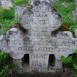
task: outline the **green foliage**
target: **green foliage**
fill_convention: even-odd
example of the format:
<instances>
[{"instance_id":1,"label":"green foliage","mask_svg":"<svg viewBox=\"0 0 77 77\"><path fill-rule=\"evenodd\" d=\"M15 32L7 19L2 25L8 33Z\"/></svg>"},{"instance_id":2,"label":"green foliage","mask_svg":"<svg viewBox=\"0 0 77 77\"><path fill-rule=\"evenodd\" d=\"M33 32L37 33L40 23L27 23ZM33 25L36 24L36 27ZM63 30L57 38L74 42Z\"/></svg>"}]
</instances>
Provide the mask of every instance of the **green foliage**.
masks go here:
<instances>
[{"instance_id":1,"label":"green foliage","mask_svg":"<svg viewBox=\"0 0 77 77\"><path fill-rule=\"evenodd\" d=\"M8 57L9 59L8 55L0 51L0 77L6 77L8 69Z\"/></svg>"},{"instance_id":2,"label":"green foliage","mask_svg":"<svg viewBox=\"0 0 77 77\"><path fill-rule=\"evenodd\" d=\"M63 56L62 55L61 60L67 67L68 63L71 63L72 61L72 56L70 56L66 58Z\"/></svg>"},{"instance_id":3,"label":"green foliage","mask_svg":"<svg viewBox=\"0 0 77 77\"><path fill-rule=\"evenodd\" d=\"M71 55L66 58L63 56L61 56L61 60L66 67L67 65L70 66L67 64L71 63L72 68L76 67L77 63L77 50L75 50L75 54Z\"/></svg>"},{"instance_id":4,"label":"green foliage","mask_svg":"<svg viewBox=\"0 0 77 77\"><path fill-rule=\"evenodd\" d=\"M70 1L74 1L72 0L58 0L61 1L65 1L69 2Z\"/></svg>"},{"instance_id":5,"label":"green foliage","mask_svg":"<svg viewBox=\"0 0 77 77\"><path fill-rule=\"evenodd\" d=\"M8 30L10 27L11 26L18 21L14 19L14 18L12 19L4 20L3 19L1 23L3 28L3 32L1 33L5 33L7 29Z\"/></svg>"},{"instance_id":6,"label":"green foliage","mask_svg":"<svg viewBox=\"0 0 77 77\"><path fill-rule=\"evenodd\" d=\"M5 67L4 65L2 69L0 69L0 77L6 77L7 76L8 66L9 65L5 65Z\"/></svg>"},{"instance_id":7,"label":"green foliage","mask_svg":"<svg viewBox=\"0 0 77 77\"><path fill-rule=\"evenodd\" d=\"M74 69L76 69L77 71L77 64L75 62L73 65Z\"/></svg>"},{"instance_id":8,"label":"green foliage","mask_svg":"<svg viewBox=\"0 0 77 77\"><path fill-rule=\"evenodd\" d=\"M5 53L1 52L0 55L0 65L4 65L5 64L8 57Z\"/></svg>"},{"instance_id":9,"label":"green foliage","mask_svg":"<svg viewBox=\"0 0 77 77\"><path fill-rule=\"evenodd\" d=\"M8 9L10 10L6 9L0 9L0 19L6 20L11 19L15 18L14 17L14 9L12 8Z\"/></svg>"},{"instance_id":10,"label":"green foliage","mask_svg":"<svg viewBox=\"0 0 77 77\"><path fill-rule=\"evenodd\" d=\"M9 10L7 9L0 9L0 26L2 26L2 29L0 31L0 35L3 33L11 26L18 21L14 18L14 8L10 8Z\"/></svg>"},{"instance_id":11,"label":"green foliage","mask_svg":"<svg viewBox=\"0 0 77 77\"><path fill-rule=\"evenodd\" d=\"M17 5L25 5L26 6L29 0L14 0L14 4Z\"/></svg>"},{"instance_id":12,"label":"green foliage","mask_svg":"<svg viewBox=\"0 0 77 77\"><path fill-rule=\"evenodd\" d=\"M73 69L73 73L74 77L77 77L77 50L75 50L75 54L72 55L66 58L63 56L61 58L62 63L63 61L64 67L69 67Z\"/></svg>"},{"instance_id":13,"label":"green foliage","mask_svg":"<svg viewBox=\"0 0 77 77\"><path fill-rule=\"evenodd\" d=\"M75 22L71 22L70 29L70 30L73 34L74 32L77 28L77 19Z\"/></svg>"},{"instance_id":14,"label":"green foliage","mask_svg":"<svg viewBox=\"0 0 77 77\"><path fill-rule=\"evenodd\" d=\"M61 16L62 18L62 23L64 24L65 23L70 27L70 31L74 33L74 32L77 27L77 21L73 22L72 19L72 11L74 11L76 6L75 7L75 2L74 4L73 0L61 0L57 1L54 5L55 8Z\"/></svg>"}]
</instances>

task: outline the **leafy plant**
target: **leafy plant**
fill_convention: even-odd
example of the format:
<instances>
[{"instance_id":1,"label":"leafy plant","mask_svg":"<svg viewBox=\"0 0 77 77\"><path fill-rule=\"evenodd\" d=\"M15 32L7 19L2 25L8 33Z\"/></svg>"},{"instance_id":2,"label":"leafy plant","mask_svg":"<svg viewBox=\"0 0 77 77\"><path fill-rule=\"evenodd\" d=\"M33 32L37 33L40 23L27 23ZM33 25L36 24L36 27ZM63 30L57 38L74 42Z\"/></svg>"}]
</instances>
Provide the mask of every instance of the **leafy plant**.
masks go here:
<instances>
[{"instance_id":1,"label":"leafy plant","mask_svg":"<svg viewBox=\"0 0 77 77\"><path fill-rule=\"evenodd\" d=\"M3 19L4 20L9 19L13 19L14 17L14 8L10 8L9 10L7 9L0 9L0 19L2 20Z\"/></svg>"},{"instance_id":2,"label":"leafy plant","mask_svg":"<svg viewBox=\"0 0 77 77\"><path fill-rule=\"evenodd\" d=\"M14 5L25 5L26 6L29 0L14 0Z\"/></svg>"},{"instance_id":3,"label":"leafy plant","mask_svg":"<svg viewBox=\"0 0 77 77\"><path fill-rule=\"evenodd\" d=\"M70 64L72 61L72 56L70 56L66 58L63 56L62 55L61 60L67 67L69 62Z\"/></svg>"},{"instance_id":4,"label":"leafy plant","mask_svg":"<svg viewBox=\"0 0 77 77\"><path fill-rule=\"evenodd\" d=\"M72 0L64 0L68 2L70 1L74 1ZM58 0L61 1L65 1L63 0Z\"/></svg>"},{"instance_id":5,"label":"leafy plant","mask_svg":"<svg viewBox=\"0 0 77 77\"><path fill-rule=\"evenodd\" d=\"M4 65L7 61L8 55L7 56L4 52L0 52L0 65Z\"/></svg>"},{"instance_id":6,"label":"leafy plant","mask_svg":"<svg viewBox=\"0 0 77 77\"><path fill-rule=\"evenodd\" d=\"M63 56L61 58L62 63L63 61L64 67L69 67L73 69L73 73L74 77L77 77L77 50L75 50L75 54L72 55L66 58Z\"/></svg>"},{"instance_id":7,"label":"leafy plant","mask_svg":"<svg viewBox=\"0 0 77 77\"><path fill-rule=\"evenodd\" d=\"M6 77L8 69L8 57L9 59L8 55L0 51L0 77Z\"/></svg>"},{"instance_id":8,"label":"leafy plant","mask_svg":"<svg viewBox=\"0 0 77 77\"><path fill-rule=\"evenodd\" d=\"M54 3L54 7L58 12L61 16L62 18L62 24L66 23L69 27L70 31L74 33L74 32L77 27L77 21L73 22L72 19L72 11L74 11L76 6L74 2L72 1L74 0L60 0Z\"/></svg>"},{"instance_id":9,"label":"leafy plant","mask_svg":"<svg viewBox=\"0 0 77 77\"><path fill-rule=\"evenodd\" d=\"M8 66L9 65L5 65L5 67L4 65L2 69L0 69L0 77L6 77L7 76Z\"/></svg>"}]
</instances>

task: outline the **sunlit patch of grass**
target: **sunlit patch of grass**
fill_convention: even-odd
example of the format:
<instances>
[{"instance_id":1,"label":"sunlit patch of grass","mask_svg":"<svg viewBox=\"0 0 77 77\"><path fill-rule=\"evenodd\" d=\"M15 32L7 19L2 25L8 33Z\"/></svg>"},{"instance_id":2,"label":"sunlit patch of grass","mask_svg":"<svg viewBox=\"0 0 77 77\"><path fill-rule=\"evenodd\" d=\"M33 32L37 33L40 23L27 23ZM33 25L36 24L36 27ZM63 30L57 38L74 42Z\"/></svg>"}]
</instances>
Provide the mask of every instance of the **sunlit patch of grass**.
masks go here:
<instances>
[{"instance_id":1,"label":"sunlit patch of grass","mask_svg":"<svg viewBox=\"0 0 77 77\"><path fill-rule=\"evenodd\" d=\"M76 6L75 7L75 3L73 1L67 0L61 0L57 2L55 2L54 6L55 8L61 16L62 18L62 24L65 23L70 27L70 31L74 32L75 29L77 29L77 23L72 21L72 11L74 11Z\"/></svg>"},{"instance_id":2,"label":"sunlit patch of grass","mask_svg":"<svg viewBox=\"0 0 77 77\"><path fill-rule=\"evenodd\" d=\"M14 0L14 4L17 5L27 5L27 4L29 0Z\"/></svg>"}]
</instances>

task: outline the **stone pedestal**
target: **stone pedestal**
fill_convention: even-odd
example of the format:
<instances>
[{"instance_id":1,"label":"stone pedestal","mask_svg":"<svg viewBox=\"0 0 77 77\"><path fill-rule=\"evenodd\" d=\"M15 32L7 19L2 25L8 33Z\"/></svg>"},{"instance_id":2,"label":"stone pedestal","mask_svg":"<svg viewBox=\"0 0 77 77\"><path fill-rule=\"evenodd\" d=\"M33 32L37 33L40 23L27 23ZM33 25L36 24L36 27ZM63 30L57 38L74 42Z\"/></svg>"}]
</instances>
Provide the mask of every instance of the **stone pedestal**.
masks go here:
<instances>
[{"instance_id":1,"label":"stone pedestal","mask_svg":"<svg viewBox=\"0 0 77 77\"><path fill-rule=\"evenodd\" d=\"M55 59L55 63L54 70L58 71L62 71L63 67L62 66L62 62L60 60L56 59Z\"/></svg>"},{"instance_id":2,"label":"stone pedestal","mask_svg":"<svg viewBox=\"0 0 77 77\"><path fill-rule=\"evenodd\" d=\"M13 59L13 64L17 66L18 68L22 68L22 59Z\"/></svg>"}]
</instances>

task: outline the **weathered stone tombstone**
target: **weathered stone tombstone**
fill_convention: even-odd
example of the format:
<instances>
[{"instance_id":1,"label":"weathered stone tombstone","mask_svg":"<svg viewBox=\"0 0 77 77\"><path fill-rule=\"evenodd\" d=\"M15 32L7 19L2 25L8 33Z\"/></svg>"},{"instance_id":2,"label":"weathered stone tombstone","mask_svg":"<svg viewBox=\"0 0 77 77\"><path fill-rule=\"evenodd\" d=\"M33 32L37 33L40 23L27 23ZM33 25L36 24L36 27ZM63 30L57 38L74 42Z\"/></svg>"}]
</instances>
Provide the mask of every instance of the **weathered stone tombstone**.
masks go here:
<instances>
[{"instance_id":1,"label":"weathered stone tombstone","mask_svg":"<svg viewBox=\"0 0 77 77\"><path fill-rule=\"evenodd\" d=\"M63 56L68 57L69 55L75 53L73 52L76 48L77 50L77 38L73 38L72 33L69 31L63 31L65 32L59 31L56 34L56 30L58 30L61 26L61 16L55 11L54 11L52 6L50 2L42 0L36 0L34 1L32 0L31 6L26 9L25 8L23 12L20 16L20 22L22 27L21 28L17 27L10 28L5 34L0 37L0 50L1 50L9 54L13 59L14 66L15 64L17 68L16 70L21 73L28 72L51 72L52 69L56 71L61 71L62 69L62 62L60 61L60 57ZM53 67L52 65L52 55L54 55L55 62ZM77 32L77 31L75 31L76 33L75 33L77 37Z\"/></svg>"},{"instance_id":2,"label":"weathered stone tombstone","mask_svg":"<svg viewBox=\"0 0 77 77\"><path fill-rule=\"evenodd\" d=\"M72 20L75 21L76 21L77 16L77 12L75 11L73 11L72 14Z\"/></svg>"},{"instance_id":3,"label":"weathered stone tombstone","mask_svg":"<svg viewBox=\"0 0 77 77\"><path fill-rule=\"evenodd\" d=\"M76 8L75 9L72 13L72 20L75 21L76 21L77 17L77 0L74 0L75 4L76 4Z\"/></svg>"},{"instance_id":4,"label":"weathered stone tombstone","mask_svg":"<svg viewBox=\"0 0 77 77\"><path fill-rule=\"evenodd\" d=\"M20 6L16 6L15 9L15 18L16 18L20 19L20 15L21 16L23 12L26 7Z\"/></svg>"},{"instance_id":5,"label":"weathered stone tombstone","mask_svg":"<svg viewBox=\"0 0 77 77\"><path fill-rule=\"evenodd\" d=\"M2 7L7 9L11 7L13 7L13 0L0 0L2 2L0 2Z\"/></svg>"}]
</instances>

